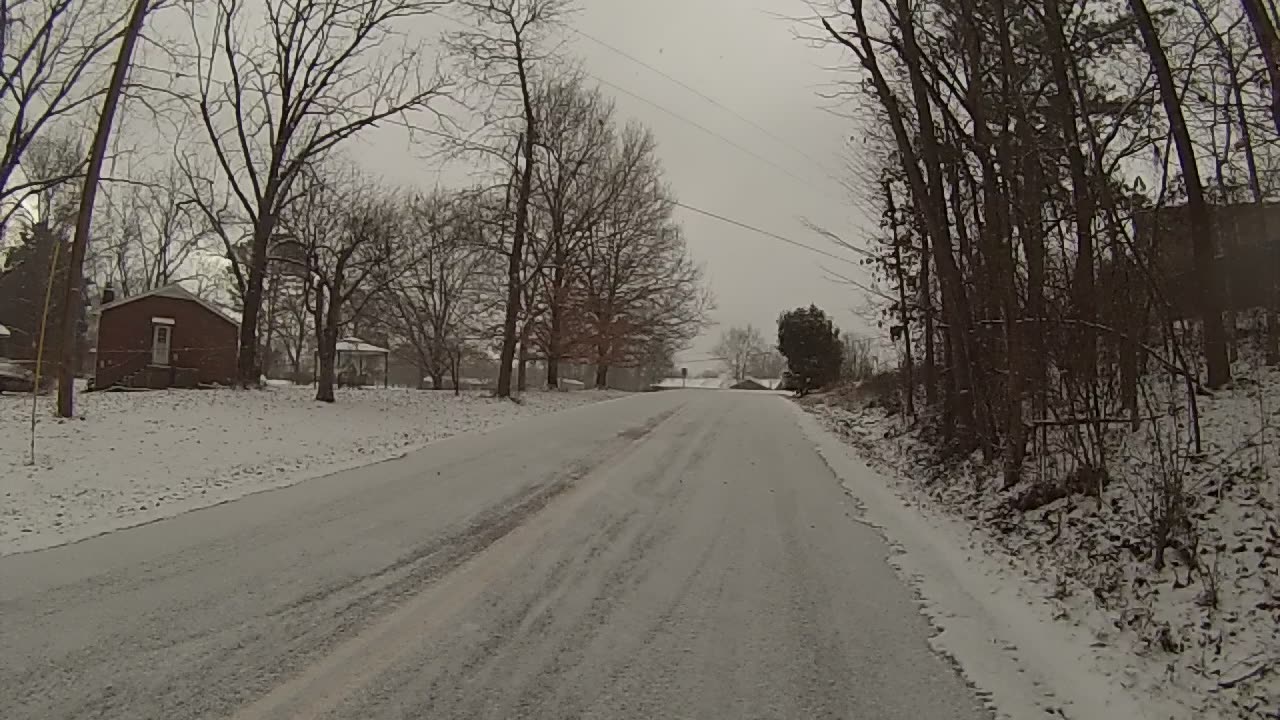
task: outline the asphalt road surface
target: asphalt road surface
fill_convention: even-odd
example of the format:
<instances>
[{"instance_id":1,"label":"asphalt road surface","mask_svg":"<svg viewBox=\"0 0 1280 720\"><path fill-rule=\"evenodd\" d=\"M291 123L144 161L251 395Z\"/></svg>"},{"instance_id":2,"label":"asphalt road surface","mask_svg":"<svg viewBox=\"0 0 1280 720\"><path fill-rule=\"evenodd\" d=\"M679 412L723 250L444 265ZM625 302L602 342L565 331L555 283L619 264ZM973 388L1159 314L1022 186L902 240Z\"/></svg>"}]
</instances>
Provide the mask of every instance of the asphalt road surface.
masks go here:
<instances>
[{"instance_id":1,"label":"asphalt road surface","mask_svg":"<svg viewBox=\"0 0 1280 720\"><path fill-rule=\"evenodd\" d=\"M908 591L886 563L887 548L854 511L782 397L736 392L674 391L587 406L479 435L452 438L405 457L59 548L0 558L0 716L3 720L72 718L425 719L478 718L972 720L991 717L951 665L928 648L929 627Z\"/></svg>"}]
</instances>

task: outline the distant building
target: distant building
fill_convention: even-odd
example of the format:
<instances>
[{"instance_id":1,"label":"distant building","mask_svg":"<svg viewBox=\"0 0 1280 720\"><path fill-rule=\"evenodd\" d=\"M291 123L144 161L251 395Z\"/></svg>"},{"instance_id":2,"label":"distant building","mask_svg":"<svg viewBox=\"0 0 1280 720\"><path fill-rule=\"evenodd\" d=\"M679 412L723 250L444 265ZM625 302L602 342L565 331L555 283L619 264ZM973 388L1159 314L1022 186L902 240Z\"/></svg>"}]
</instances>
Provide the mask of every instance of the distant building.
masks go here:
<instances>
[{"instance_id":1,"label":"distant building","mask_svg":"<svg viewBox=\"0 0 1280 720\"><path fill-rule=\"evenodd\" d=\"M1214 256L1222 285L1220 291L1225 308L1237 310L1270 305L1275 302L1280 263L1280 203L1235 203L1209 206ZM1139 247L1147 249L1157 260L1156 274L1160 281L1164 295L1182 316L1194 314L1196 290L1196 269L1189 218L1185 204L1137 212L1134 222Z\"/></svg>"},{"instance_id":2,"label":"distant building","mask_svg":"<svg viewBox=\"0 0 1280 720\"><path fill-rule=\"evenodd\" d=\"M232 384L237 374L238 324L217 307L201 299L177 284L173 284L117 301L107 293L98 309L97 339L93 388L128 387L144 388L193 387L203 384Z\"/></svg>"}]
</instances>

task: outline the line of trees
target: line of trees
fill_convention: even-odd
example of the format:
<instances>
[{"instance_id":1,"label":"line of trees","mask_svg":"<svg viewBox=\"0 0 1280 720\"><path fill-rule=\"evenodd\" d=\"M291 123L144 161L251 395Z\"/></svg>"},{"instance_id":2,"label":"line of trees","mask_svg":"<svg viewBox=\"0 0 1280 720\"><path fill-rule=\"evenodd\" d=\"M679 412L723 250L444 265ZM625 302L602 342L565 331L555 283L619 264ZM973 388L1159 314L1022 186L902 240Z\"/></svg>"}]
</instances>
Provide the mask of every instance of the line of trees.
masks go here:
<instances>
[{"instance_id":1,"label":"line of trees","mask_svg":"<svg viewBox=\"0 0 1280 720\"><path fill-rule=\"evenodd\" d=\"M558 386L562 363L590 363L600 386L615 366L669 369L672 356L705 327L712 304L701 269L691 260L649 129L618 118L612 102L584 80L554 42L573 6L565 0L365 0L267 4L264 9L235 0L120 5L87 15L69 1L0 2L4 66L0 78L0 128L7 137L0 156L0 235L27 249L9 257L0 285L49 272L20 266L37 241L85 256L83 273L60 266L54 276L77 275L127 296L179 281L195 282L202 293L226 292L240 317L239 383L253 386L267 367L285 361L295 376L313 355L318 359L320 400L333 398L335 344L343 335L361 333L384 339L438 389L449 375L456 386L463 359L496 357L500 397L525 388L528 364L545 363L547 385ZM468 187L425 191L391 186L351 162L351 141L390 125L477 169ZM95 122L115 55L130 19L178 30L166 43L145 42L122 84L121 122L164 138L167 147L129 147L130 135L119 133L101 153L88 153L82 127ZM68 240L93 154L104 168L91 240L77 250ZM402 30L413 19L444 14L458 29L434 44ZM38 334L39 311L29 301L4 321L18 331L12 345L25 349ZM83 301L57 307L66 319L83 312Z\"/></svg>"},{"instance_id":2,"label":"line of trees","mask_svg":"<svg viewBox=\"0 0 1280 720\"><path fill-rule=\"evenodd\" d=\"M1280 257L1274 199L1280 174L1280 92L1274 8L1258 0L1032 0L814 0L819 37L856 61L847 82L850 94L871 100L857 110L870 132L860 151L869 159L860 184L883 213L871 264L896 300L884 308L900 355L904 408L914 416L919 400L949 449L965 454L976 450L1003 467L1006 488L1021 482L1029 453L1061 449L1071 460L1061 472L1038 480L1054 489L1035 496L1044 500L1105 483L1115 432L1167 408L1154 399L1152 383L1171 381L1190 445L1197 443L1195 396L1228 385L1241 333L1255 332L1272 362L1280 362Z\"/></svg>"}]
</instances>

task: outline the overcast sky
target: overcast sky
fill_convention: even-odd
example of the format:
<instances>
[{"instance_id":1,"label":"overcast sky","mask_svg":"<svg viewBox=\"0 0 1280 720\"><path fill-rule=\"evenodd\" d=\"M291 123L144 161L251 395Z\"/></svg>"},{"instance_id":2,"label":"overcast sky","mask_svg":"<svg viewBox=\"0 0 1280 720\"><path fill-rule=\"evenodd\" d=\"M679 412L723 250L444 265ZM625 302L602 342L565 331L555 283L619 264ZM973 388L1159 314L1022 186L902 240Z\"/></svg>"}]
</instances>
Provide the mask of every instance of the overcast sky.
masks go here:
<instances>
[{"instance_id":1,"label":"overcast sky","mask_svg":"<svg viewBox=\"0 0 1280 720\"><path fill-rule=\"evenodd\" d=\"M858 135L855 123L824 110L831 104L818 95L836 79L828 68L842 59L838 52L816 50L795 37L796 26L777 14L802 15L807 8L799 1L759 0L581 0L571 26L674 77L734 111L729 112L594 41L568 32L565 48L617 103L620 118L636 118L654 130L671 187L681 202L850 258L803 227L804 217L851 237L867 226L865 216L853 209L836 178L844 177L850 137ZM867 322L854 311L866 307L862 292L827 280L823 266L866 280L860 268L834 261L681 208L677 211L695 258L704 265L717 302L716 323L680 360L702 370L694 360L709 354L722 328L752 323L773 341L777 314L782 310L813 303L833 314L840 327L868 334ZM369 138L359 157L402 183L437 175L428 164L408 161L402 138ZM742 115L769 132L763 132L733 114Z\"/></svg>"}]
</instances>

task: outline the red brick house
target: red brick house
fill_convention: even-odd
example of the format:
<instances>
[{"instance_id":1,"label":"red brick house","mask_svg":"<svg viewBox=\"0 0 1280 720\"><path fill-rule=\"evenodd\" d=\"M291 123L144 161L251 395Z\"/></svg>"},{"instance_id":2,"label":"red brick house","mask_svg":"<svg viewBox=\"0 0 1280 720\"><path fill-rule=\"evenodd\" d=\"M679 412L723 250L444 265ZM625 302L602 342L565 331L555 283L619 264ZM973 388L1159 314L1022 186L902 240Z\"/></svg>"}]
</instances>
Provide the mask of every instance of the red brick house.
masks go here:
<instances>
[{"instance_id":1,"label":"red brick house","mask_svg":"<svg viewBox=\"0 0 1280 720\"><path fill-rule=\"evenodd\" d=\"M99 311L93 389L104 389L115 386L146 388L194 387L200 384L231 384L236 376L239 325L219 309L177 285L173 284L117 301L105 296Z\"/></svg>"}]
</instances>

